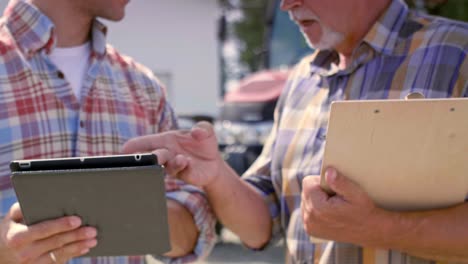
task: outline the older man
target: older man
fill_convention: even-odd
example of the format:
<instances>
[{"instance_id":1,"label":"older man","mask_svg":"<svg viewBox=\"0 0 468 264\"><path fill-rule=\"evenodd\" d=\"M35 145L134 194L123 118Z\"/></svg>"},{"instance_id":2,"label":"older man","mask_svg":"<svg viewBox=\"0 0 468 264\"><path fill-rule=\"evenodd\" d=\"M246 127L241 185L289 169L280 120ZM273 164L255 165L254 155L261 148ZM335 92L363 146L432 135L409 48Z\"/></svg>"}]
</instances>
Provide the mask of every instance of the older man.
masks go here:
<instances>
[{"instance_id":1,"label":"older man","mask_svg":"<svg viewBox=\"0 0 468 264\"><path fill-rule=\"evenodd\" d=\"M204 189L217 216L227 227L235 232L247 246L257 249L264 247L277 231L282 230L286 237L287 261L297 263L433 263L437 261L468 261L468 204L434 211L412 212L390 212L377 207L364 191L331 168L327 170L326 181L337 194L331 197L321 189L318 183L329 111L331 102L339 100L355 99L359 100L401 98L412 92L418 92L429 98L468 97L468 62L467 58L468 24L416 14L410 11L402 0L282 0L282 8L288 11L316 52L299 63L286 85L277 106L274 127L262 154L241 179L222 160L216 150L216 139L211 126L205 123L198 124L191 132L171 132L132 140L125 146L127 153L155 148L155 152L173 174ZM332 241L316 244L309 239L311 235Z\"/></svg>"}]
</instances>

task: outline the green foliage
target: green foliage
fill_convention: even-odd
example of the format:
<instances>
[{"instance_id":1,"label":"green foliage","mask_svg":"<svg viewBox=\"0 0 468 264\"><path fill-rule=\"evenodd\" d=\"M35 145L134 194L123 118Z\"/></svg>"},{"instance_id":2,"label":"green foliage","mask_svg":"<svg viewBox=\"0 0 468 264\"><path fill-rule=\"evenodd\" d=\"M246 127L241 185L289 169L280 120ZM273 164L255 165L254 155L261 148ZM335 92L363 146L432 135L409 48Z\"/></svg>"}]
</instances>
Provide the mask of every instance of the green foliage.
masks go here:
<instances>
[{"instance_id":1,"label":"green foliage","mask_svg":"<svg viewBox=\"0 0 468 264\"><path fill-rule=\"evenodd\" d=\"M262 61L261 57L263 52L263 40L265 35L266 11L267 5L269 0L265 0L255 1L254 5L252 0L242 0L241 3L243 15L243 19L237 22L233 25L234 29L234 33L241 42L240 49L240 61L252 72L257 70L261 67Z\"/></svg>"},{"instance_id":2,"label":"green foliage","mask_svg":"<svg viewBox=\"0 0 468 264\"><path fill-rule=\"evenodd\" d=\"M262 57L264 45L264 40L267 17L267 6L271 0L219 0L221 5L241 10L244 17L233 24L233 33L238 40L239 44L240 59L240 63L247 67L252 73L262 67ZM434 15L442 16L457 20L468 21L468 0L424 0L424 7L427 12ZM411 8L416 8L415 3L419 0L405 0ZM234 7L232 2L236 2Z\"/></svg>"},{"instance_id":3,"label":"green foliage","mask_svg":"<svg viewBox=\"0 0 468 264\"><path fill-rule=\"evenodd\" d=\"M424 0L424 6L428 13L434 15L441 16L457 20L468 21L468 1L464 0ZM415 0L406 0L410 7L415 7Z\"/></svg>"},{"instance_id":4,"label":"green foliage","mask_svg":"<svg viewBox=\"0 0 468 264\"><path fill-rule=\"evenodd\" d=\"M453 1L449 1L444 5L428 9L430 13L458 20L464 21L468 21L468 1L463 0L451 0Z\"/></svg>"}]
</instances>

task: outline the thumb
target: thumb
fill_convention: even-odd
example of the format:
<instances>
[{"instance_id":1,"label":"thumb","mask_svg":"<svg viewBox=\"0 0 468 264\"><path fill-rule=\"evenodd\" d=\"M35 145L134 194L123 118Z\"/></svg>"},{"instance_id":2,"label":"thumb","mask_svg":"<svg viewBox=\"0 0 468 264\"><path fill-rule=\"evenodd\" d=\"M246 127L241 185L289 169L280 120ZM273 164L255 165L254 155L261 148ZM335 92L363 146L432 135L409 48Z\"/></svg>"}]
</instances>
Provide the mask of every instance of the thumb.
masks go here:
<instances>
[{"instance_id":1,"label":"thumb","mask_svg":"<svg viewBox=\"0 0 468 264\"><path fill-rule=\"evenodd\" d=\"M325 172L325 176L328 186L335 192L340 196L342 196L345 200L350 201L357 201L362 199L362 197L367 197L367 196L360 186L355 183L344 176L338 173L337 169L331 168L327 168Z\"/></svg>"},{"instance_id":2,"label":"thumb","mask_svg":"<svg viewBox=\"0 0 468 264\"><path fill-rule=\"evenodd\" d=\"M18 223L23 221L23 215L20 206L18 202L15 202L11 207L9 212L9 216L13 221Z\"/></svg>"}]
</instances>

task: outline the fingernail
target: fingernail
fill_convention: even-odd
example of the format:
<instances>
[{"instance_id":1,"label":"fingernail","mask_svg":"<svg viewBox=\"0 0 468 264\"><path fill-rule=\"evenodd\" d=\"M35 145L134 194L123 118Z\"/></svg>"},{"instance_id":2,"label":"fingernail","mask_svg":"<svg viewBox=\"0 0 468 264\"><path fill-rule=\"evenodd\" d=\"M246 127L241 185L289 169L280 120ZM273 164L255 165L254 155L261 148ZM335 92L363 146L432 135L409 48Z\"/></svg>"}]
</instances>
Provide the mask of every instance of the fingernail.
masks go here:
<instances>
[{"instance_id":1,"label":"fingernail","mask_svg":"<svg viewBox=\"0 0 468 264\"><path fill-rule=\"evenodd\" d=\"M86 246L90 247L91 248L96 246L97 244L97 240L95 239L91 240L90 240L86 242Z\"/></svg>"},{"instance_id":2,"label":"fingernail","mask_svg":"<svg viewBox=\"0 0 468 264\"><path fill-rule=\"evenodd\" d=\"M69 220L70 225L74 228L77 227L79 227L81 224L81 220L77 217L71 217Z\"/></svg>"},{"instance_id":3,"label":"fingernail","mask_svg":"<svg viewBox=\"0 0 468 264\"><path fill-rule=\"evenodd\" d=\"M86 237L91 238L95 237L97 234L96 230L92 229L88 229L87 231L86 229L85 235L86 233Z\"/></svg>"},{"instance_id":4,"label":"fingernail","mask_svg":"<svg viewBox=\"0 0 468 264\"><path fill-rule=\"evenodd\" d=\"M90 249L88 248L84 249L79 253L82 255L83 255L89 252Z\"/></svg>"},{"instance_id":5,"label":"fingernail","mask_svg":"<svg viewBox=\"0 0 468 264\"><path fill-rule=\"evenodd\" d=\"M336 180L337 176L336 170L331 168L328 168L325 175L328 180L328 182L332 181L333 182Z\"/></svg>"}]
</instances>

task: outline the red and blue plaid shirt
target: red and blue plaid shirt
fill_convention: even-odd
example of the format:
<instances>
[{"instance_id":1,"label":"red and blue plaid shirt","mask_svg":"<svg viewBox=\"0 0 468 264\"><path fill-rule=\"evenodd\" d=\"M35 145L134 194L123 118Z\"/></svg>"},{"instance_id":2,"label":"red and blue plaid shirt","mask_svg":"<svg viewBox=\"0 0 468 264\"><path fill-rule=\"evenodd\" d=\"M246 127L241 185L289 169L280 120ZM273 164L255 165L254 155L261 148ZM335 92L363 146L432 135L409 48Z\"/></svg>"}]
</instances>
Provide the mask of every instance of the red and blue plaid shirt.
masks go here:
<instances>
[{"instance_id":1,"label":"red and blue plaid shirt","mask_svg":"<svg viewBox=\"0 0 468 264\"><path fill-rule=\"evenodd\" d=\"M3 217L12 205L17 200L10 181L9 161L17 159L49 158L119 154L123 143L134 137L165 131L176 127L176 120L174 114L165 97L165 91L159 82L148 69L119 53L112 47L106 44L105 27L96 20L93 25L91 43L92 49L88 68L80 97L75 96L66 78L52 62L48 55L55 46L56 40L53 23L35 7L23 1L13 0L8 6L0 22L0 212ZM209 253L215 241L214 226L215 221L203 193L194 187L185 185L168 177L166 181L167 197L179 202L192 212L200 233L198 242L192 255L168 261L177 262L192 261ZM76 264L119 263L144 263L144 257L102 257L100 258L80 258L69 261Z\"/></svg>"}]
</instances>

